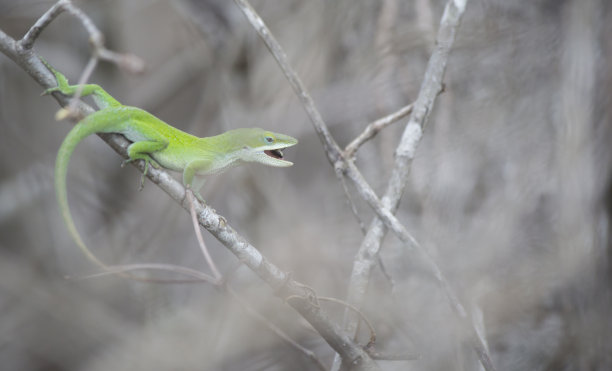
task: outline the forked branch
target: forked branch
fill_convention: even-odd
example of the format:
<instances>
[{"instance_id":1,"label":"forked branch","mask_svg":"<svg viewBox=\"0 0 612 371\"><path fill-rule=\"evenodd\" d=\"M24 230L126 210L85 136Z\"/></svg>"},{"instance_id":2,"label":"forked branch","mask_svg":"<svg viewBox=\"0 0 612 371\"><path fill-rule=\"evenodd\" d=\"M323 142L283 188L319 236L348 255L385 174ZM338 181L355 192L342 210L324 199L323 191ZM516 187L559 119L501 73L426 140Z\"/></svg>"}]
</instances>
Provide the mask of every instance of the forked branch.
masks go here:
<instances>
[{"instance_id":1,"label":"forked branch","mask_svg":"<svg viewBox=\"0 0 612 371\"><path fill-rule=\"evenodd\" d=\"M413 108L413 103L410 104L391 114L377 120L367 125L363 132L359 135L345 147L344 154L344 158L353 158L360 146L377 135L384 128L400 120L410 114Z\"/></svg>"},{"instance_id":2,"label":"forked branch","mask_svg":"<svg viewBox=\"0 0 612 371\"><path fill-rule=\"evenodd\" d=\"M381 222L395 233L406 246L415 248L421 253L446 295L451 306L470 335L473 346L485 370L494 370L487 348L478 336L471 336L477 333L467 317L467 313L435 261L397 219L390 210L387 199L384 205L361 174L350 158L346 158L333 138L303 83L291 66L285 53L260 17L246 0L234 0L272 54L304 107L321 141L329 161L334 168L341 168L345 170L345 175L352 180L361 196L376 213ZM431 57L425 77L422 90L426 90L428 94L420 94L397 151L396 168L405 177L392 179L389 186L398 199L402 192L411 159L422 136L423 125L428 117L436 97L442 88L442 79L457 27L466 6L466 0L450 0L445 8L441 23L447 27L441 27L438 40L439 48Z\"/></svg>"}]
</instances>

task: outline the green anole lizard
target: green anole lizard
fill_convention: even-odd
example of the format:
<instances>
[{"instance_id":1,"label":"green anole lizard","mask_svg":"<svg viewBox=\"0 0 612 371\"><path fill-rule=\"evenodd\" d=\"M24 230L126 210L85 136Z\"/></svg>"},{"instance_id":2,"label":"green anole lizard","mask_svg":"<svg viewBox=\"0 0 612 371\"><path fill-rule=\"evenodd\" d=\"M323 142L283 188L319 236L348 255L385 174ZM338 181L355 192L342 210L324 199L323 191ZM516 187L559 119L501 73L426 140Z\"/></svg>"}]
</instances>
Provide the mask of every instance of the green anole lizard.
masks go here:
<instances>
[{"instance_id":1,"label":"green anole lizard","mask_svg":"<svg viewBox=\"0 0 612 371\"><path fill-rule=\"evenodd\" d=\"M167 124L151 114L139 108L122 105L98 85L88 84L80 87L82 96L92 95L93 99L99 110L89 115L76 124L63 141L57 155L55 169L55 190L61 214L74 241L89 259L103 268L107 268L87 247L77 230L69 208L67 197L66 178L69 161L76 145L89 135L97 133L120 133L132 142L127 149L129 158L125 163L141 159L145 161L145 168L141 181L141 188L149 166L156 165L172 170L182 172L182 183L194 192L199 199L203 201L198 191L204 183L206 175L217 173L246 162L255 162L270 166L281 167L291 166L292 162L284 160L282 150L298 143L296 139L287 135L272 132L257 128L244 128L232 130L216 136L199 138L184 132ZM69 85L67 78L42 60L48 69L54 74L58 86L46 90L43 94L58 92L68 96L73 95L79 89L79 85Z\"/></svg>"}]
</instances>

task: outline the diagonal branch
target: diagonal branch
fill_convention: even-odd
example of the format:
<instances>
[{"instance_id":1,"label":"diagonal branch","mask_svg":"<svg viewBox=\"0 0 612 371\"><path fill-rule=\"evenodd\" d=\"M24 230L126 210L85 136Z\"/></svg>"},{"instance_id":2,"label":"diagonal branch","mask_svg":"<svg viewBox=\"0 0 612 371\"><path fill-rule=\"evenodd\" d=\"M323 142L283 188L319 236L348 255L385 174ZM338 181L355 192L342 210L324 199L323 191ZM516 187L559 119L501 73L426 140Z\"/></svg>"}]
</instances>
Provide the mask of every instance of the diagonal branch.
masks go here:
<instances>
[{"instance_id":1,"label":"diagonal branch","mask_svg":"<svg viewBox=\"0 0 612 371\"><path fill-rule=\"evenodd\" d=\"M190 212L195 233L201 250L207 262L215 277L210 282L217 287L222 289L239 302L242 308L254 318L261 322L278 336L297 350L301 352L321 370L327 371L322 362L313 352L299 344L261 314L234 291L226 280L221 274L218 269L208 250L203 238L195 210L195 198L192 190L188 189L186 193L190 207ZM285 297L285 302L289 299Z\"/></svg>"},{"instance_id":2,"label":"diagonal branch","mask_svg":"<svg viewBox=\"0 0 612 371\"><path fill-rule=\"evenodd\" d=\"M261 18L246 0L235 0L235 2L259 35L276 60L283 73L287 79L307 113L313 125L315 130L321 141L327 156L332 165L339 161L343 161L341 150L331 134L320 113L317 109L312 98L299 77L292 68L287 56L276 39L271 33Z\"/></svg>"},{"instance_id":3,"label":"diagonal branch","mask_svg":"<svg viewBox=\"0 0 612 371\"><path fill-rule=\"evenodd\" d=\"M327 369L320 359L310 350L304 347L290 337L277 326L271 322L237 294L229 285L225 285L225 291L233 297L248 314L259 321L283 340L307 357L320 371L327 371Z\"/></svg>"},{"instance_id":4,"label":"diagonal branch","mask_svg":"<svg viewBox=\"0 0 612 371\"><path fill-rule=\"evenodd\" d=\"M30 28L19 42L24 49L31 49L37 39L45 28L60 14L65 10L66 5L68 5L71 1L61 0L55 4L36 21L34 25ZM101 36L100 32L96 33ZM91 31L90 36L91 38Z\"/></svg>"},{"instance_id":5,"label":"diagonal branch","mask_svg":"<svg viewBox=\"0 0 612 371\"><path fill-rule=\"evenodd\" d=\"M415 242L393 215L399 206L400 200L407 183L408 177L416 149L420 141L437 96L442 89L444 74L457 29L466 6L466 1L449 0L445 8L440 24L435 48L429 60L422 85L412 113L396 151L395 164L386 192L382 200L382 205L376 201L375 194L365 194L364 188L358 188L369 205L375 209L377 215L372 222L355 260L349 288L348 301L354 305L361 306L364 300L372 270L381 247L382 240L386 233L386 228L390 228L403 242ZM417 242L414 245L423 256L425 261L443 289L452 308L460 319L485 370L493 370L494 368L485 344L471 323L466 311L433 259ZM346 310L345 315L345 327L354 337L357 327L357 318ZM351 163L347 176L359 183L365 181Z\"/></svg>"},{"instance_id":6,"label":"diagonal branch","mask_svg":"<svg viewBox=\"0 0 612 371\"><path fill-rule=\"evenodd\" d=\"M436 97L441 89L446 66L457 28L466 5L464 0L463 2L450 0L446 5L438 33L436 46L430 58L417 100L415 102L412 113L396 151L395 163L386 192L382 199L382 208L377 211L377 215L371 224L356 257L349 286L348 301L354 305L362 306L372 270L376 262L375 258L380 250L382 240L386 233L386 227L399 226L392 219L398 207L404 190L406 186L412 162L417 146L420 141L430 113L433 109ZM356 319L351 313L345 312L345 327L351 334L355 333L357 325ZM353 171L347 175L360 182L359 176ZM459 313L465 313L465 309L455 306L455 310ZM374 207L380 207L369 200L369 204Z\"/></svg>"}]
</instances>

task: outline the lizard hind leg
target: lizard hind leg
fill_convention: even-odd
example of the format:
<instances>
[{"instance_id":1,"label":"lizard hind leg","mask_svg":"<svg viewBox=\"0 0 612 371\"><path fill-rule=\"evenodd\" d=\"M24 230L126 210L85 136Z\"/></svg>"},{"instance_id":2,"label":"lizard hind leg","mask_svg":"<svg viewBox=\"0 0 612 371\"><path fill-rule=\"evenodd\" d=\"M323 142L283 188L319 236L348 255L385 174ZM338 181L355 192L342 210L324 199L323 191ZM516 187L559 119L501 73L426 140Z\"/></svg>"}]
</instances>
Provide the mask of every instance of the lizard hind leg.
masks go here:
<instances>
[{"instance_id":1,"label":"lizard hind leg","mask_svg":"<svg viewBox=\"0 0 612 371\"><path fill-rule=\"evenodd\" d=\"M201 189L205 183L207 179L203 176L194 176L191 187L192 191L198 200L203 203L206 204L206 203L203 197L200 192Z\"/></svg>"},{"instance_id":2,"label":"lizard hind leg","mask_svg":"<svg viewBox=\"0 0 612 371\"><path fill-rule=\"evenodd\" d=\"M143 190L146 175L147 175L150 164L155 164L155 161L151 158L150 154L160 151L167 147L167 143L158 141L140 141L132 143L127 149L129 158L122 162L122 166L133 161L141 159L145 161L145 168L141 177L140 183L139 190Z\"/></svg>"}]
</instances>

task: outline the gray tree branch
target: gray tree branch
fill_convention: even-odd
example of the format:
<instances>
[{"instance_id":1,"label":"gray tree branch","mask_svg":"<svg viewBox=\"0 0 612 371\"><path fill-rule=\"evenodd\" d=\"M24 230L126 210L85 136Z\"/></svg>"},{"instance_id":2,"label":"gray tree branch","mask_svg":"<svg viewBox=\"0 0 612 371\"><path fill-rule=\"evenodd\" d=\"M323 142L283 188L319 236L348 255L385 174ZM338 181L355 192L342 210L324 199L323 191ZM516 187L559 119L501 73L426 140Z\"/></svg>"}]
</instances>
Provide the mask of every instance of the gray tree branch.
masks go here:
<instances>
[{"instance_id":1,"label":"gray tree branch","mask_svg":"<svg viewBox=\"0 0 612 371\"><path fill-rule=\"evenodd\" d=\"M396 235L404 242L410 243L421 252L434 275L445 292L451 306L470 336L474 348L482 364L486 370L494 369L490 356L484 342L478 335L477 331L471 323L466 311L433 259L412 237L394 217L406 185L414 156L438 94L442 89L444 74L456 33L466 6L467 0L450 0L446 5L440 24L434 50L429 60L420 91L396 152L394 168L385 194L382 199L382 204L375 202L374 194L363 194L364 199L375 209L377 215L372 222L356 256L349 286L348 302L358 307L362 305L381 244L387 228L391 228ZM354 336L356 332L358 320L352 313L345 311L345 329ZM366 182L359 173L351 169L354 165L350 164L347 175L356 182Z\"/></svg>"},{"instance_id":2,"label":"gray tree branch","mask_svg":"<svg viewBox=\"0 0 612 371\"><path fill-rule=\"evenodd\" d=\"M360 147L360 146L377 135L379 131L403 118L411 113L414 105L411 103L397 111L368 124L362 133L360 134L344 148L344 158L352 158Z\"/></svg>"}]
</instances>

